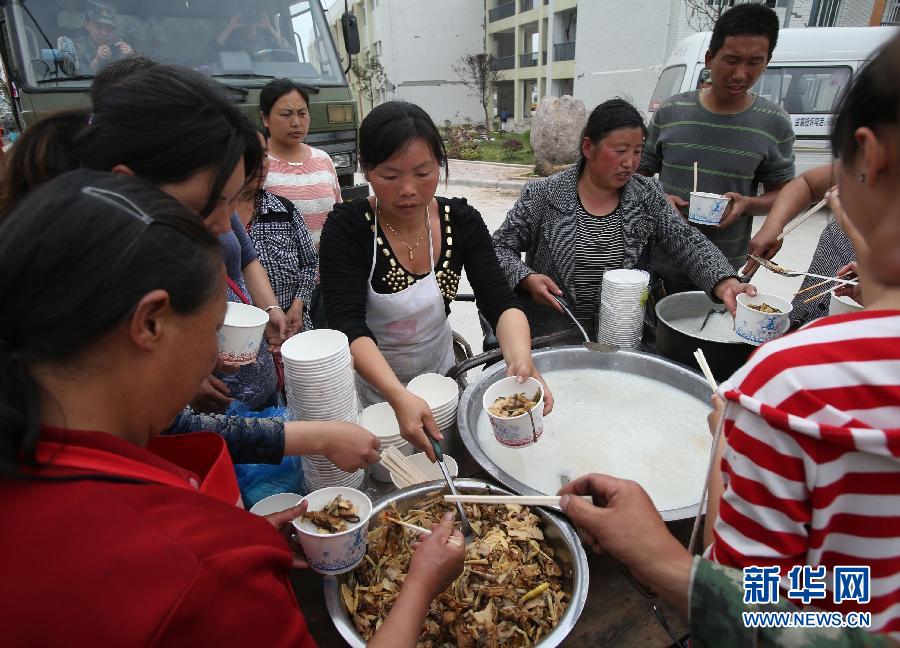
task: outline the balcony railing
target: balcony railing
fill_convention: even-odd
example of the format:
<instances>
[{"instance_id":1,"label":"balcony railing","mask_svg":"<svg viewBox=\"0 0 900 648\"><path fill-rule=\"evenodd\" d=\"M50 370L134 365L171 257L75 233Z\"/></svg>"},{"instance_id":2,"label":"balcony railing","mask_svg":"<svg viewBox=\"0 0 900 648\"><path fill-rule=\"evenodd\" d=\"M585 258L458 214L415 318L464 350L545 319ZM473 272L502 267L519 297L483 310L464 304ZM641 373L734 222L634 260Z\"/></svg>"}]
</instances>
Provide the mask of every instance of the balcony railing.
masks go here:
<instances>
[{"instance_id":1,"label":"balcony railing","mask_svg":"<svg viewBox=\"0 0 900 648\"><path fill-rule=\"evenodd\" d=\"M538 65L539 55L536 51L532 53L520 54L519 63L520 67L534 67Z\"/></svg>"},{"instance_id":2,"label":"balcony railing","mask_svg":"<svg viewBox=\"0 0 900 648\"><path fill-rule=\"evenodd\" d=\"M511 0L511 1L493 8L489 12L489 21L493 22L507 18L515 14L516 3L515 0Z\"/></svg>"},{"instance_id":3,"label":"balcony railing","mask_svg":"<svg viewBox=\"0 0 900 648\"><path fill-rule=\"evenodd\" d=\"M557 61L575 60L575 42L558 43L554 45L554 60Z\"/></svg>"},{"instance_id":4,"label":"balcony railing","mask_svg":"<svg viewBox=\"0 0 900 648\"><path fill-rule=\"evenodd\" d=\"M524 12L532 10L534 7L534 0L520 0L520 12Z\"/></svg>"},{"instance_id":5,"label":"balcony railing","mask_svg":"<svg viewBox=\"0 0 900 648\"><path fill-rule=\"evenodd\" d=\"M510 55L512 56L496 57L493 58L493 68L496 70L507 70L515 68L515 55Z\"/></svg>"}]
</instances>

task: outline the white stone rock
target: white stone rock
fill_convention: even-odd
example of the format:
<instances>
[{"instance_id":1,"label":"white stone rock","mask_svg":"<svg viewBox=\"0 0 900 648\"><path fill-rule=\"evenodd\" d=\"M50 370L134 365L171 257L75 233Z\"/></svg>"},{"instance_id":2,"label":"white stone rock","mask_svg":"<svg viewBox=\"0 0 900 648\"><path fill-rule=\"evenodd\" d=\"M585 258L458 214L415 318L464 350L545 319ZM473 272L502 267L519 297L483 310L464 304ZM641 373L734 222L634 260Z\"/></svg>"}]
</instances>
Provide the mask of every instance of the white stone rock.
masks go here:
<instances>
[{"instance_id":1,"label":"white stone rock","mask_svg":"<svg viewBox=\"0 0 900 648\"><path fill-rule=\"evenodd\" d=\"M576 161L580 154L579 149L581 133L587 121L588 111L582 101L571 96L565 95L559 98L549 97L542 100L532 119L530 141L537 161L545 161L555 165L570 164Z\"/></svg>"}]
</instances>

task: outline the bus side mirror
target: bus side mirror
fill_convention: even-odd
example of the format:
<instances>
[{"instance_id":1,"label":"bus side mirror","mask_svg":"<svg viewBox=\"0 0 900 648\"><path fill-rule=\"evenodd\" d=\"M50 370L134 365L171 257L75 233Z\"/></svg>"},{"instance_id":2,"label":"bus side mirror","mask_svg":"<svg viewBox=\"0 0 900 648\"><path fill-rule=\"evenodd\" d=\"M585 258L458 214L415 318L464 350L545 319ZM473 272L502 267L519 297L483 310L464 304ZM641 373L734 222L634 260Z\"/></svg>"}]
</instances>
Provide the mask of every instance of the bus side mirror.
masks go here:
<instances>
[{"instance_id":1,"label":"bus side mirror","mask_svg":"<svg viewBox=\"0 0 900 648\"><path fill-rule=\"evenodd\" d=\"M358 26L358 19L353 13L345 12L341 19L344 43L347 51L349 55L359 54L360 50L360 40Z\"/></svg>"}]
</instances>

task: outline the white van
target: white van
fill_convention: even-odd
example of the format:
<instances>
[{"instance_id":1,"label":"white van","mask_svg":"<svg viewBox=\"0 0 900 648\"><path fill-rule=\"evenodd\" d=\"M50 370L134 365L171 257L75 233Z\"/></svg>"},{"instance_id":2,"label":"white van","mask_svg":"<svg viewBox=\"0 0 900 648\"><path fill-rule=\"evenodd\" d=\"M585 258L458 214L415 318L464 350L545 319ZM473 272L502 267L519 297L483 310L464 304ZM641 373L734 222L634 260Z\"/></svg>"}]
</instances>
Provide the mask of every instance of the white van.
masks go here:
<instances>
[{"instance_id":1,"label":"white van","mask_svg":"<svg viewBox=\"0 0 900 648\"><path fill-rule=\"evenodd\" d=\"M828 138L837 100L855 72L878 48L896 33L896 27L875 27L782 29L779 33L778 43L767 69L754 86L753 92L783 106L790 115L795 135L796 171L798 175L809 168L829 162L831 158ZM705 68L705 55L709 46L711 32L701 32L685 38L674 48L661 73L650 103L649 112L654 112L663 100L675 94L698 88Z\"/></svg>"}]
</instances>

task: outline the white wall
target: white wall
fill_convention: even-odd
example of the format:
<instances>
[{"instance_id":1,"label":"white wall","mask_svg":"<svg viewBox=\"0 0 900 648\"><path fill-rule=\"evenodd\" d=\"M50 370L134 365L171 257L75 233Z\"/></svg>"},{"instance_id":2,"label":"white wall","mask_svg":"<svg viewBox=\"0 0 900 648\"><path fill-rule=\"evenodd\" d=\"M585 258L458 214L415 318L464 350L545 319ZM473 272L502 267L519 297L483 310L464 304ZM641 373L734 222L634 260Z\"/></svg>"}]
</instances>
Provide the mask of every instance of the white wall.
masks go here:
<instances>
[{"instance_id":1,"label":"white wall","mask_svg":"<svg viewBox=\"0 0 900 648\"><path fill-rule=\"evenodd\" d=\"M589 110L601 102L616 96L628 99L641 111L646 111L662 65L675 45L683 38L693 32L685 21L683 1L679 0L582 0L578 5L578 27L576 39L576 57L575 96L583 101Z\"/></svg>"},{"instance_id":2,"label":"white wall","mask_svg":"<svg viewBox=\"0 0 900 648\"><path fill-rule=\"evenodd\" d=\"M483 52L484 46L484 0L378 0L378 7L368 13L373 30L372 40L381 42L381 62L395 91L386 93L386 99L399 99L416 103L426 110L438 125L448 119L453 122L462 122L467 116L477 122L483 118L483 111L477 99L470 96L452 68L463 54Z\"/></svg>"}]
</instances>

